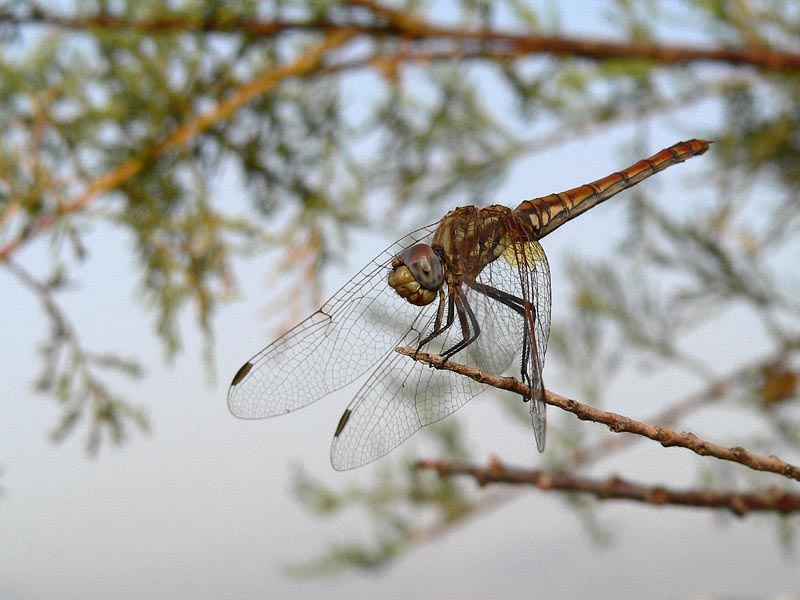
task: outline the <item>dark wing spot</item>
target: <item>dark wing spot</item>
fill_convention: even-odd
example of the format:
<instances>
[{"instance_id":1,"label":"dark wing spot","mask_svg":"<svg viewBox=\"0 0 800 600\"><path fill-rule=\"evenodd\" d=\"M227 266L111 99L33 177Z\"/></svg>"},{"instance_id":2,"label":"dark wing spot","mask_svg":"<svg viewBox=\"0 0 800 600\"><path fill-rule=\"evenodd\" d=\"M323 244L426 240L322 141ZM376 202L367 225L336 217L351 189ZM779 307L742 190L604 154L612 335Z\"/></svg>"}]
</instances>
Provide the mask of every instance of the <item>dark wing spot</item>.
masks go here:
<instances>
[{"instance_id":1,"label":"dark wing spot","mask_svg":"<svg viewBox=\"0 0 800 600\"><path fill-rule=\"evenodd\" d=\"M234 377L230 386L234 386L241 382L245 378L252 368L253 366L252 362L248 362L242 366L237 372Z\"/></svg>"},{"instance_id":2,"label":"dark wing spot","mask_svg":"<svg viewBox=\"0 0 800 600\"><path fill-rule=\"evenodd\" d=\"M338 437L341 433L350 417L351 413L351 409L346 409L340 420L338 424L335 432L334 437Z\"/></svg>"}]
</instances>

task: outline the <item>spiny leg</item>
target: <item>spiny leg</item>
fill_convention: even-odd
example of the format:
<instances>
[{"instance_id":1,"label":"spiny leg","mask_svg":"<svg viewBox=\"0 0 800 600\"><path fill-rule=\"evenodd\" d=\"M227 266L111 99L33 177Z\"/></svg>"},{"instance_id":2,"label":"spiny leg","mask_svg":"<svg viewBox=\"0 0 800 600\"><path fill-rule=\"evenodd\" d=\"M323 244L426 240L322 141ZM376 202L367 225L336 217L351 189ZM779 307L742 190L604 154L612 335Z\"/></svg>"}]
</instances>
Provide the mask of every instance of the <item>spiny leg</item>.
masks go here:
<instances>
[{"instance_id":1,"label":"spiny leg","mask_svg":"<svg viewBox=\"0 0 800 600\"><path fill-rule=\"evenodd\" d=\"M526 368L530 361L532 349L531 338L531 334L536 316L535 309L532 304L507 292L498 289L488 285L475 282L467 284L473 289L503 304L516 312L522 316L524 324L521 369L521 375L522 381L530 387L532 383L530 374ZM523 400L527 402L531 398L523 395Z\"/></svg>"},{"instance_id":2,"label":"spiny leg","mask_svg":"<svg viewBox=\"0 0 800 600\"><path fill-rule=\"evenodd\" d=\"M441 354L446 359L451 357L471 344L480 336L480 327L477 319L465 295L459 291L455 300L463 335L463 339Z\"/></svg>"},{"instance_id":3,"label":"spiny leg","mask_svg":"<svg viewBox=\"0 0 800 600\"><path fill-rule=\"evenodd\" d=\"M535 310L531 304L526 302L522 299L502 290L493 287L488 285L476 282L466 283L471 288L478 292L483 294L490 298L498 301L523 316L525 315L525 306L529 307L531 310Z\"/></svg>"},{"instance_id":4,"label":"spiny leg","mask_svg":"<svg viewBox=\"0 0 800 600\"><path fill-rule=\"evenodd\" d=\"M417 349L417 353L428 343L446 331L451 327L455 320L454 301L452 295L449 295L447 301L448 307L447 318L444 326L441 326L441 322L444 309L444 293L442 290L440 297L440 304L437 313L437 318L434 327L434 331L419 342Z\"/></svg>"}]
</instances>

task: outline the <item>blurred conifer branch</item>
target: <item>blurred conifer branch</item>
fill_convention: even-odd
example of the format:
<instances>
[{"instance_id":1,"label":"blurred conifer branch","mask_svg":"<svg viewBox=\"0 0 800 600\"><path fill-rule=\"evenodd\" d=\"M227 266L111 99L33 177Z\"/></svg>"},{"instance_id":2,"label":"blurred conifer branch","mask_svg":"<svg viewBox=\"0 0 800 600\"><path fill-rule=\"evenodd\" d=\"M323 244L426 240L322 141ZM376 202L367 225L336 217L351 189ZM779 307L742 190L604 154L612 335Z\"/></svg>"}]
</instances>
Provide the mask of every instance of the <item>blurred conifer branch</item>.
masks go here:
<instances>
[{"instance_id":1,"label":"blurred conifer branch","mask_svg":"<svg viewBox=\"0 0 800 600\"><path fill-rule=\"evenodd\" d=\"M705 489L677 490L662 486L644 485L613 476L601 480L564 473L508 467L496 458L486 467L435 460L425 460L417 462L417 468L436 472L441 477L464 475L471 477L481 486L498 483L531 485L545 491L551 490L585 494L592 496L599 500L627 500L656 505L670 505L728 510L740 518L754 512L772 512L787 514L800 511L800 496L779 487L773 487L761 491L749 492L722 491Z\"/></svg>"},{"instance_id":2,"label":"blurred conifer branch","mask_svg":"<svg viewBox=\"0 0 800 600\"><path fill-rule=\"evenodd\" d=\"M323 42L305 51L297 58L284 65L267 69L257 77L233 89L216 107L192 117L169 134L151 146L143 149L140 156L129 159L89 182L84 191L73 198L60 204L55 212L42 214L24 227L18 236L7 241L0 246L0 261L6 260L21 244L31 237L51 227L61 218L84 207L100 195L116 188L137 175L167 152L182 147L218 122L229 117L245 104L267 91L285 78L302 76L315 69L328 51L346 42L351 36L347 29L332 35Z\"/></svg>"},{"instance_id":3,"label":"blurred conifer branch","mask_svg":"<svg viewBox=\"0 0 800 600\"><path fill-rule=\"evenodd\" d=\"M106 13L63 16L34 5L12 11L0 11L0 23L17 26L40 25L79 31L97 29L116 31L131 31L143 34L175 33L222 34L245 34L249 36L269 37L291 32L308 32L329 34L336 32L373 38L400 38L409 42L450 41L459 47L450 51L452 58L479 56L486 58L510 58L536 54L603 60L626 58L646 59L660 65L678 65L701 61L753 66L770 71L795 71L800 69L800 53L773 49L763 42L743 48L707 48L638 41L627 43L580 37L540 35L485 28L478 29L444 26L424 19L412 11L397 10L378 2L356 0L343 3L366 9L375 18L369 19L342 8L331 8L332 17L321 14L306 20L263 20L237 15L232 9L220 8L203 15L176 12L141 18L133 18ZM415 56L413 52L407 55L410 60Z\"/></svg>"}]
</instances>

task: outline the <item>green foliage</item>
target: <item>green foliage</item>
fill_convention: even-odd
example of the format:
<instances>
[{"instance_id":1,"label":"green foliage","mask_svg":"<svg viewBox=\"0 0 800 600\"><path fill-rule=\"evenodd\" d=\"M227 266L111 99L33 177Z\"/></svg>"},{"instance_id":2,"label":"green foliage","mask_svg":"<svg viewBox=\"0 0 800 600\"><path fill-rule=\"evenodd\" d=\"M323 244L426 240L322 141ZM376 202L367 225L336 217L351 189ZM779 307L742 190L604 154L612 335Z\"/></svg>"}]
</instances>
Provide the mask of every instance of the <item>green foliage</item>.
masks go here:
<instances>
[{"instance_id":1,"label":"green foliage","mask_svg":"<svg viewBox=\"0 0 800 600\"><path fill-rule=\"evenodd\" d=\"M420 542L442 533L446 528L470 516L476 507L474 490L456 479L437 477L434 473L421 471L415 467L413 458L409 457L402 464L390 463L376 475L374 482L368 486L354 486L341 490L327 488L302 471L298 471L295 477L295 495L311 511L321 516L332 517L343 511L365 510L374 524L377 543L365 544L358 542L337 545L327 549L324 555L308 563L289 566L287 571L298 576L323 575L349 567L372 569L385 566L391 560ZM460 429L451 421L444 421L431 429L431 438L436 442L439 452L455 460L465 460L469 455Z\"/></svg>"}]
</instances>

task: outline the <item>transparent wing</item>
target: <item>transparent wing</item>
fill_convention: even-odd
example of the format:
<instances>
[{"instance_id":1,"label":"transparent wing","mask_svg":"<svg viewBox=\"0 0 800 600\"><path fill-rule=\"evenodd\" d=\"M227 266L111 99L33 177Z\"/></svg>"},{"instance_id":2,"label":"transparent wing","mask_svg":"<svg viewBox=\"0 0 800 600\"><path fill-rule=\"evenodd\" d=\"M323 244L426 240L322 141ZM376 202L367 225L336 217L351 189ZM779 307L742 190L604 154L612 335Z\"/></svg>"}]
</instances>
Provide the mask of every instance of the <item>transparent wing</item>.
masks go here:
<instances>
[{"instance_id":1,"label":"transparent wing","mask_svg":"<svg viewBox=\"0 0 800 600\"><path fill-rule=\"evenodd\" d=\"M454 372L427 367L402 354L390 353L378 366L358 392L341 419L334 438L331 453L331 462L336 470L347 470L369 463L388 453L421 428L450 415L487 387ZM437 353L461 339L460 327L457 322L446 333L426 346L424 350ZM435 318L435 305L423 308L425 317L419 321L426 331L430 331ZM421 338L413 331L409 331L402 342L413 347ZM458 359L470 363L468 349L458 355Z\"/></svg>"},{"instance_id":2,"label":"transparent wing","mask_svg":"<svg viewBox=\"0 0 800 600\"><path fill-rule=\"evenodd\" d=\"M549 334L551 313L551 289L549 267L545 252L537 240L510 245L500 258L486 267L477 280L521 300L532 307L531 322L527 326L523 317L500 302L475 302L483 311L487 311L486 325L475 344L478 356L476 364L479 368L495 373L502 373L514 359L518 362L522 381L529 385L532 392L529 398L532 422L538 450L543 452L546 435L546 408L542 373Z\"/></svg>"},{"instance_id":3,"label":"transparent wing","mask_svg":"<svg viewBox=\"0 0 800 600\"><path fill-rule=\"evenodd\" d=\"M384 360L358 393L345 413L333 441L331 452L331 462L336 470L351 469L373 461L385 455L421 428L448 416L486 388L472 380L448 371L428 368L405 356L394 353Z\"/></svg>"},{"instance_id":4,"label":"transparent wing","mask_svg":"<svg viewBox=\"0 0 800 600\"><path fill-rule=\"evenodd\" d=\"M252 419L270 417L299 409L352 382L378 362L403 339L412 338L421 331L415 324L429 315L399 297L386 283L392 260L404 249L431 235L434 225L415 231L394 243L371 261L317 311L250 359L234 376L228 395L228 408L237 417Z\"/></svg>"},{"instance_id":5,"label":"transparent wing","mask_svg":"<svg viewBox=\"0 0 800 600\"><path fill-rule=\"evenodd\" d=\"M549 334L551 314L551 290L549 266L543 249L538 242L534 241L525 245L526 260L529 268L524 270L529 289L534 290L533 301L536 308L534 318L533 332L534 338L532 346L535 350L524 356L523 370L528 370L523 375L523 381L527 382L531 389L530 408L533 428L539 453L544 451L546 434L546 404L544 400L544 386L542 373Z\"/></svg>"},{"instance_id":6,"label":"transparent wing","mask_svg":"<svg viewBox=\"0 0 800 600\"><path fill-rule=\"evenodd\" d=\"M497 260L488 265L475 280L532 305L534 309L535 325L532 340L540 366L543 366L550 326L550 279L548 263L543 249L537 241L531 241L511 247ZM469 290L468 299L475 310L481 324L481 334L473 346L477 367L493 373L501 373L516 359L521 359L526 332L523 318L507 305L495 301L473 290Z\"/></svg>"},{"instance_id":7,"label":"transparent wing","mask_svg":"<svg viewBox=\"0 0 800 600\"><path fill-rule=\"evenodd\" d=\"M341 419L331 448L331 462L337 470L351 469L373 461L388 453L421 428L452 414L476 395L485 390L486 386L450 371L426 368L405 356L392 353L383 360L358 392ZM482 332L475 342L455 356L454 360L495 373L504 373L516 360L525 374L537 366L534 377L541 383L541 369L549 331L550 307L549 271L544 253L536 241L535 246L525 249L524 262L496 260L485 267L476 280L536 305L537 320L534 335L535 360L522 361L526 330L524 318L512 308L466 286L464 290ZM430 342L423 350L439 353L464 337L457 319L446 334ZM416 328L407 332L403 343L413 346L419 338L418 330L430 331L435 317L435 307L426 306Z\"/></svg>"}]
</instances>

